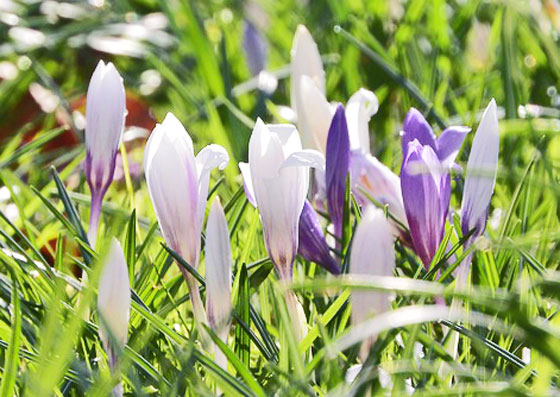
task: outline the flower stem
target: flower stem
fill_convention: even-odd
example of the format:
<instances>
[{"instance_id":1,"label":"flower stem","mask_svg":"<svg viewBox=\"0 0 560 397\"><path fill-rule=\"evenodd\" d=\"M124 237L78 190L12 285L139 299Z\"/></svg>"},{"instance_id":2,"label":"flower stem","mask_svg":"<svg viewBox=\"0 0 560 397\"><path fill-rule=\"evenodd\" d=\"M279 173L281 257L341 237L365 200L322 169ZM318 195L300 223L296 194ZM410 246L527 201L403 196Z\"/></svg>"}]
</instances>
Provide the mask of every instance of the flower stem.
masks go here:
<instances>
[{"instance_id":1,"label":"flower stem","mask_svg":"<svg viewBox=\"0 0 560 397\"><path fill-rule=\"evenodd\" d=\"M93 249L95 249L101 211L102 197L98 197L98 195L93 195L92 197L90 211L89 226L87 235L90 247Z\"/></svg>"}]
</instances>

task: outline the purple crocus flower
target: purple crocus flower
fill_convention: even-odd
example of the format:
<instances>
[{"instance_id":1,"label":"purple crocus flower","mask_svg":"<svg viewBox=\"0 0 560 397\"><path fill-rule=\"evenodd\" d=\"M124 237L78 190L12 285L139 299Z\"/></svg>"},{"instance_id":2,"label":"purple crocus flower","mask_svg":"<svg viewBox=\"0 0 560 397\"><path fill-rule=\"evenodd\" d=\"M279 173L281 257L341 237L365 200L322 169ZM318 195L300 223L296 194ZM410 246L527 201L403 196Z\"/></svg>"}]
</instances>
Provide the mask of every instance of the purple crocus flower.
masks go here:
<instances>
[{"instance_id":1,"label":"purple crocus flower","mask_svg":"<svg viewBox=\"0 0 560 397\"><path fill-rule=\"evenodd\" d=\"M252 75L257 76L260 72L264 70L266 66L267 50L266 42L256 27L249 21L245 20L244 24L243 41L243 48L246 54L247 62Z\"/></svg>"},{"instance_id":2,"label":"purple crocus flower","mask_svg":"<svg viewBox=\"0 0 560 397\"><path fill-rule=\"evenodd\" d=\"M299 239L298 254L307 260L314 262L320 265L328 271L334 274L339 274L340 270L334 258L331 256L329 247L324 236L317 214L308 200L306 200L303 209L300 219L299 228Z\"/></svg>"},{"instance_id":3,"label":"purple crocus flower","mask_svg":"<svg viewBox=\"0 0 560 397\"><path fill-rule=\"evenodd\" d=\"M461 126L448 127L437 140L432 129L419 111L413 108L407 114L403 127L402 143L403 151L403 162L401 172L401 184L404 206L414 249L421 259L425 267L429 267L432 260L443 238L449 206L451 190L451 181L449 170L455 163L455 159L465 137L471 129Z\"/></svg>"},{"instance_id":4,"label":"purple crocus flower","mask_svg":"<svg viewBox=\"0 0 560 397\"><path fill-rule=\"evenodd\" d=\"M327 141L326 168L326 181L327 199L329 211L334 228L335 236L340 239L342 233L342 227L344 211L346 180L349 173L350 163L350 144L348 130L344 108L341 104L339 104L334 115L329 129Z\"/></svg>"}]
</instances>

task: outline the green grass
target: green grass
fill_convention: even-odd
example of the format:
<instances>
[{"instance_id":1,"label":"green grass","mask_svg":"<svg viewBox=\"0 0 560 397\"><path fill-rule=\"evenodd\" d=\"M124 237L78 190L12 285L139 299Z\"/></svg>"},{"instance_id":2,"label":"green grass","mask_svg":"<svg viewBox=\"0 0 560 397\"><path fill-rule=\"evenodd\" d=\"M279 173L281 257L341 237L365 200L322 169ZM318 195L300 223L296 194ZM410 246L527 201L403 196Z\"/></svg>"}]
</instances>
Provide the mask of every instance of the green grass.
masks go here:
<instances>
[{"instance_id":1,"label":"green grass","mask_svg":"<svg viewBox=\"0 0 560 397\"><path fill-rule=\"evenodd\" d=\"M34 48L23 48L6 22L0 22L0 60L18 68L15 77L0 80L0 183L10 191L11 199L0 202L0 395L108 395L114 383L97 333L96 284L105 243L115 235L123 245L131 277L133 297L128 344L122 353L121 372L125 395L213 395L218 387L225 395L362 395L370 388L373 395L384 395L386 386L378 368L391 375L393 395L405 395L407 384L413 384L417 395L548 395L557 393L560 370L560 325L556 316L560 294L560 238L559 207L560 123L558 13L519 1L377 1L260 1L268 46L268 69L282 77L274 94L267 99L256 91L239 89L251 78L241 44L244 3L237 1L190 1L120 0L96 9L84 2L74 4L83 13L48 16L40 2L15 7L19 25L41 31L45 40ZM286 75L293 35L299 22L308 26L325 58L328 99L344 102L361 86L376 92L381 108L370 124L374 155L398 172L401 160L399 129L410 106L418 107L437 129L454 123L477 127L479 114L493 96L500 107L501 150L498 177L485 238L477 245L467 291L454 291L453 274L443 249L436 262L442 272L424 270L410 250L397 244L397 270L394 279L330 277L320 267L297 258L293 288L305 308L309 333L299 344L295 341L280 285L265 250L258 214L246 201L236 163L246 160L251 123L258 117L273 122L279 105L289 105L289 79ZM124 78L125 86L160 122L170 110L185 124L198 149L211 142L225 146L232 160L223 174L214 173L209 192L222 198L230 230L234 264L234 318L227 344L219 346L230 361L227 372L218 367L204 347L194 324L187 289L178 265L160 235L143 176L113 183L104 201L99 256L84 243L90 197L81 166L85 156L83 144L52 149L52 143L64 133L56 120L85 93L90 76L99 58L113 61ZM350 289L391 290L395 295L392 310L361 327L350 326ZM94 39L111 37L118 27L130 27L152 12L167 17L167 26L141 37L130 34L124 47L113 41L108 55ZM27 94L33 82L50 90L59 104L56 113L44 113ZM348 370L359 363L358 344L374 332L379 336L353 383L344 381ZM466 314L440 322L442 306L434 305L434 298L443 296L449 304L454 297L464 301ZM126 144L130 163L142 163L144 142L140 140ZM360 215L354 205L344 224L347 242ZM452 209L460 208L462 178L453 182ZM160 77L162 83L146 94L146 70ZM465 255L451 224L447 233L458 257ZM459 334L458 358L449 354L449 342ZM470 146L470 136L458 157L464 167ZM89 284L80 282L78 268L89 272ZM198 270L203 286L204 257ZM84 132L72 121L78 139ZM522 360L530 348L530 363Z\"/></svg>"}]
</instances>

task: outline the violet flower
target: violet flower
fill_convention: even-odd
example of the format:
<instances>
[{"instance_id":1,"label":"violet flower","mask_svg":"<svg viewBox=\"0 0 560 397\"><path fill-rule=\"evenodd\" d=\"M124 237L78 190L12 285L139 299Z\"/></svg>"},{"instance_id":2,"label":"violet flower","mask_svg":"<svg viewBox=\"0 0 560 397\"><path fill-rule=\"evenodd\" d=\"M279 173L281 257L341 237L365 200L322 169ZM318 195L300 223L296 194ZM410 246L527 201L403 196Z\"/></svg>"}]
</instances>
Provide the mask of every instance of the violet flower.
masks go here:
<instances>
[{"instance_id":1,"label":"violet flower","mask_svg":"<svg viewBox=\"0 0 560 397\"><path fill-rule=\"evenodd\" d=\"M418 110L412 108L407 115L403 127L402 143L403 153L403 162L401 170L401 184L404 206L414 249L422 261L425 267L429 267L444 236L445 224L449 208L451 189L451 178L449 172L450 168L455 164L455 159L469 128L460 126L448 127L437 140L432 129Z\"/></svg>"}]
</instances>

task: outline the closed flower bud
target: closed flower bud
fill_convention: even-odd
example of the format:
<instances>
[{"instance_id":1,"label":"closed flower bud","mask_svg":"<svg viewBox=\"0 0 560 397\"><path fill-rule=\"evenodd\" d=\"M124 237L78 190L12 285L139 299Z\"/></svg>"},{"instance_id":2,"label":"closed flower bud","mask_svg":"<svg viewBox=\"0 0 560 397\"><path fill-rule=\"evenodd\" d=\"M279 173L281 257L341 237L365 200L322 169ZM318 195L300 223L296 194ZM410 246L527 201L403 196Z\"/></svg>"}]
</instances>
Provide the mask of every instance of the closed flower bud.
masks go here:
<instances>
[{"instance_id":1,"label":"closed flower bud","mask_svg":"<svg viewBox=\"0 0 560 397\"><path fill-rule=\"evenodd\" d=\"M352 241L349 272L353 276L367 275L374 276L392 276L395 268L394 238L392 229L386 218L383 210L370 205L365 210L361 221L356 230ZM390 295L384 292L366 291L352 291L351 295L352 309L352 324L357 324L374 315L380 314L390 309ZM361 356L364 357L373 340L369 340L364 343Z\"/></svg>"},{"instance_id":2,"label":"closed flower bud","mask_svg":"<svg viewBox=\"0 0 560 397\"><path fill-rule=\"evenodd\" d=\"M208 216L206 232L205 258L206 262L206 307L210 327L224 343L226 342L231 320L232 305L231 298L232 270L232 262L228 228L226 218L218 197L216 197L213 202ZM227 361L221 350L215 349L216 362L225 369Z\"/></svg>"},{"instance_id":3,"label":"closed flower bud","mask_svg":"<svg viewBox=\"0 0 560 397\"><path fill-rule=\"evenodd\" d=\"M195 157L191 138L179 120L169 112L163 122L155 127L146 145L144 167L149 194L161 229L167 244L192 266L197 269L200 255L202 226L206 207L210 175L210 171L216 167L223 169L229 161L228 153L220 145L207 145ZM196 318L200 322L205 322L206 317L196 282L191 274L185 268L180 267L188 285Z\"/></svg>"},{"instance_id":4,"label":"closed flower bud","mask_svg":"<svg viewBox=\"0 0 560 397\"><path fill-rule=\"evenodd\" d=\"M484 233L491 198L493 193L497 173L499 149L499 134L496 101L492 99L484 113L476 133L474 137L468 161L463 196L461 214L462 232L466 234L475 229L472 239Z\"/></svg>"},{"instance_id":5,"label":"closed flower bud","mask_svg":"<svg viewBox=\"0 0 560 397\"><path fill-rule=\"evenodd\" d=\"M125 99L125 92L122 78L112 63L106 64L100 60L90 80L87 94L85 140L86 147L85 176L90 189L92 199L89 230L90 244L94 245L96 236L102 200L113 179L116 157L121 140L124 125L126 108Z\"/></svg>"},{"instance_id":6,"label":"closed flower bud","mask_svg":"<svg viewBox=\"0 0 560 397\"><path fill-rule=\"evenodd\" d=\"M123 347L127 340L128 326L131 301L130 284L128 270L124 255L121 246L117 240L113 238L99 281L98 298L99 333L104 347L108 354L110 364L114 366L116 358L115 353ZM114 341L119 346L113 346Z\"/></svg>"}]
</instances>

